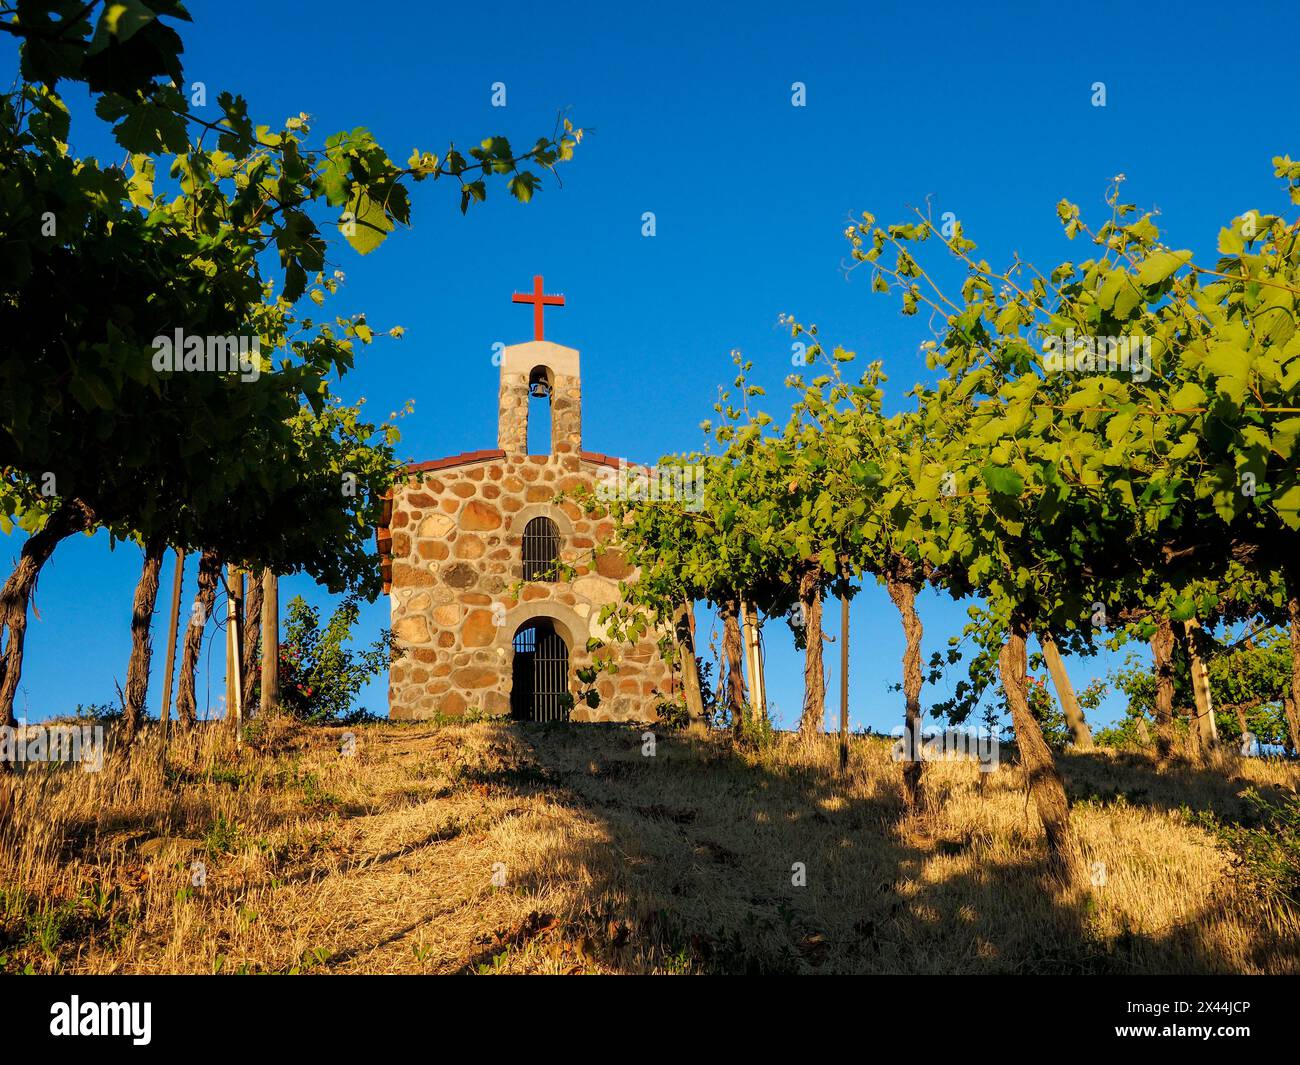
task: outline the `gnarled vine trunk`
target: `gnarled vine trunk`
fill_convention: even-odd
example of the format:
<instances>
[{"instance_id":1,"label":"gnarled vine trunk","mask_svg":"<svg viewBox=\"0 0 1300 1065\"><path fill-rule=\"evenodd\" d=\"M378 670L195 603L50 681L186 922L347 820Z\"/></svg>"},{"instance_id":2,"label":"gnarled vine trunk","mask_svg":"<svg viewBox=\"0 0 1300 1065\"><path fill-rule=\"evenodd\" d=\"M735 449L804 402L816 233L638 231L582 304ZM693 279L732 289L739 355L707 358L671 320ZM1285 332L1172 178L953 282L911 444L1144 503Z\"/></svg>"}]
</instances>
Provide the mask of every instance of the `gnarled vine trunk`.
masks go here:
<instances>
[{"instance_id":1,"label":"gnarled vine trunk","mask_svg":"<svg viewBox=\"0 0 1300 1065\"><path fill-rule=\"evenodd\" d=\"M1288 601L1289 632L1292 664L1290 705L1284 702L1291 740L1294 749L1300 753L1300 679L1300 571L1288 567L1286 571L1286 581Z\"/></svg>"},{"instance_id":2,"label":"gnarled vine trunk","mask_svg":"<svg viewBox=\"0 0 1300 1065\"><path fill-rule=\"evenodd\" d=\"M821 585L823 572L820 566L813 565L801 575L798 592L804 627L805 648L804 695L800 731L805 736L822 735L825 729L825 701L826 693L823 638L823 605Z\"/></svg>"},{"instance_id":3,"label":"gnarled vine trunk","mask_svg":"<svg viewBox=\"0 0 1300 1065\"><path fill-rule=\"evenodd\" d=\"M47 518L45 525L24 542L18 562L0 592L0 633L7 634L3 656L0 660L0 724L12 727L16 724L14 702L21 675L28 610L40 571L59 542L75 533L89 529L93 523L93 513L80 500L64 500Z\"/></svg>"},{"instance_id":4,"label":"gnarled vine trunk","mask_svg":"<svg viewBox=\"0 0 1300 1065\"><path fill-rule=\"evenodd\" d=\"M1029 707L1027 683L1028 664L1026 642L1029 627L1014 619L999 658L1000 675L1011 714L1020 760L1028 779L1028 787L1046 834L1050 859L1054 872L1068 885L1081 885L1083 876L1082 851L1070 823L1068 804L1063 782L1056 768L1052 754Z\"/></svg>"},{"instance_id":5,"label":"gnarled vine trunk","mask_svg":"<svg viewBox=\"0 0 1300 1065\"><path fill-rule=\"evenodd\" d=\"M259 645L262 622L262 608L264 585L261 574L250 572L244 614L243 641L241 645L243 690L243 708L246 719L253 717L256 710L254 696L258 686Z\"/></svg>"},{"instance_id":6,"label":"gnarled vine trunk","mask_svg":"<svg viewBox=\"0 0 1300 1065\"><path fill-rule=\"evenodd\" d=\"M148 687L151 659L151 627L159 586L159 579L165 544L160 538L146 543L141 575L135 591L131 624L132 646L124 689L123 721L120 736L123 746L128 747L134 742L143 720Z\"/></svg>"},{"instance_id":7,"label":"gnarled vine trunk","mask_svg":"<svg viewBox=\"0 0 1300 1065\"><path fill-rule=\"evenodd\" d=\"M1173 651L1175 639L1173 628L1168 618L1161 618L1157 630L1150 639L1155 670L1156 683L1155 704L1157 758L1162 763L1168 762L1173 752L1174 742L1173 710L1174 688Z\"/></svg>"},{"instance_id":8,"label":"gnarled vine trunk","mask_svg":"<svg viewBox=\"0 0 1300 1065\"><path fill-rule=\"evenodd\" d=\"M1242 738L1242 745L1244 746L1246 737L1250 731L1244 707L1240 704L1237 704L1233 707Z\"/></svg>"},{"instance_id":9,"label":"gnarled vine trunk","mask_svg":"<svg viewBox=\"0 0 1300 1065\"><path fill-rule=\"evenodd\" d=\"M198 570L198 589L195 602L197 610L193 606L187 618L176 702L178 722L189 727L196 723L195 670L202 647L203 634L214 605L221 564L220 556L211 549L205 549L201 555Z\"/></svg>"},{"instance_id":10,"label":"gnarled vine trunk","mask_svg":"<svg viewBox=\"0 0 1300 1065\"><path fill-rule=\"evenodd\" d=\"M1297 709L1300 705L1295 698L1289 697L1284 697L1283 703L1285 716L1287 723L1291 749L1294 754L1300 754L1300 713Z\"/></svg>"},{"instance_id":11,"label":"gnarled vine trunk","mask_svg":"<svg viewBox=\"0 0 1300 1065\"><path fill-rule=\"evenodd\" d=\"M743 726L745 707L748 701L742 664L743 658L743 643L740 628L738 598L724 599L719 605L719 614L723 624L723 635L722 646L725 670L724 693L730 717L734 728L738 730Z\"/></svg>"},{"instance_id":12,"label":"gnarled vine trunk","mask_svg":"<svg viewBox=\"0 0 1300 1065\"><path fill-rule=\"evenodd\" d=\"M1075 747L1081 750L1092 749L1094 744L1090 728L1086 721L1056 642L1050 633L1040 633L1039 637L1045 660Z\"/></svg>"},{"instance_id":13,"label":"gnarled vine trunk","mask_svg":"<svg viewBox=\"0 0 1300 1065\"><path fill-rule=\"evenodd\" d=\"M923 682L922 663L922 624L915 606L917 590L910 582L888 578L887 583L888 592L900 615L906 641L903 659L903 688L905 699L904 750L903 776L906 802L911 809L918 810L925 806L923 782L924 763L922 757L922 717L920 697Z\"/></svg>"},{"instance_id":14,"label":"gnarled vine trunk","mask_svg":"<svg viewBox=\"0 0 1300 1065\"><path fill-rule=\"evenodd\" d=\"M684 696L689 720L693 722L704 722L704 707L695 647L695 633L694 604L689 601L681 605L674 620L674 627L680 661Z\"/></svg>"}]
</instances>

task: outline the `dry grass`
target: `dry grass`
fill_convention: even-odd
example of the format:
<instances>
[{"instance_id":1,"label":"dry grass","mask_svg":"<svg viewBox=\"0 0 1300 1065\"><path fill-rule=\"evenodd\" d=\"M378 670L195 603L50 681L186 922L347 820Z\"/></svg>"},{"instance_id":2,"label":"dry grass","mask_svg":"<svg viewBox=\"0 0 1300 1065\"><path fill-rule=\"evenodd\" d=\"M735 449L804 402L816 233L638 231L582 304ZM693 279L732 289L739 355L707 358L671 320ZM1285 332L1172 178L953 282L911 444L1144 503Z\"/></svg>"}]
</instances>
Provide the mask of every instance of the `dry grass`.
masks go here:
<instances>
[{"instance_id":1,"label":"dry grass","mask_svg":"<svg viewBox=\"0 0 1300 1065\"><path fill-rule=\"evenodd\" d=\"M149 736L128 762L110 754L103 772L39 768L0 782L0 953L8 970L83 972L959 972L1294 972L1300 970L1300 916L1246 888L1229 854L1179 810L1184 806L1234 818L1247 786L1296 788L1297 767L1233 759L1225 772L1177 770L1159 774L1145 759L1102 752L1061 759L1088 861L1105 863L1105 884L1066 898L1043 876L1041 835L1018 769L1006 765L983 779L971 762L937 763L926 769L941 810L928 818L903 818L898 770L884 741L855 738L848 779L838 777L835 746L783 736L765 753L738 752L723 736L660 736L655 757L643 756L640 729L619 726L381 725L358 728L355 756L340 755L342 730L263 725L259 747L237 755L216 727L174 743L166 773ZM795 862L806 868L806 887L791 884ZM203 886L191 885L195 861L207 868Z\"/></svg>"}]
</instances>

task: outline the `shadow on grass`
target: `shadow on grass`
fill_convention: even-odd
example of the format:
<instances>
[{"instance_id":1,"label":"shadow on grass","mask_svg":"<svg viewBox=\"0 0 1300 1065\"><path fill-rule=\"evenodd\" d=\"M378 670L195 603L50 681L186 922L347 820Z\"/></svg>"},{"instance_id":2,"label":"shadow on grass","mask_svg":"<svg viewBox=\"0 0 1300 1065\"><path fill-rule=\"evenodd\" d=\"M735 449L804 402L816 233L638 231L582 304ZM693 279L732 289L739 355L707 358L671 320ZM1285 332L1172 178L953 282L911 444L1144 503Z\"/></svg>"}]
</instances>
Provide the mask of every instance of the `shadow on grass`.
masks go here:
<instances>
[{"instance_id":1,"label":"shadow on grass","mask_svg":"<svg viewBox=\"0 0 1300 1065\"><path fill-rule=\"evenodd\" d=\"M620 726L549 727L518 724L504 726L497 760L467 771L476 785L562 804L583 812L603 844L578 841L511 875L514 891L539 894L559 870L580 868L591 881L567 913L534 914L467 961L471 972L560 928L583 945L579 953L612 970L726 973L1007 973L1058 974L1226 971L1202 932L1200 916L1155 935L1126 932L1105 939L1096 933L1096 904L1087 893L1066 894L1053 882L1044 864L1036 825L1014 858L991 855L977 833L947 838L937 826L909 823L901 798L901 780L860 773L846 789L827 757L817 764L780 762L736 751L726 738L658 735L654 756L643 755L641 729ZM1107 786L1175 805L1180 784L1139 765L1121 764ZM1105 774L1083 763L1086 756L1066 756L1063 766L1075 797L1095 796ZM1198 791L1226 811L1233 801L1232 788L1206 782ZM607 734L593 744L593 727Z\"/></svg>"}]
</instances>

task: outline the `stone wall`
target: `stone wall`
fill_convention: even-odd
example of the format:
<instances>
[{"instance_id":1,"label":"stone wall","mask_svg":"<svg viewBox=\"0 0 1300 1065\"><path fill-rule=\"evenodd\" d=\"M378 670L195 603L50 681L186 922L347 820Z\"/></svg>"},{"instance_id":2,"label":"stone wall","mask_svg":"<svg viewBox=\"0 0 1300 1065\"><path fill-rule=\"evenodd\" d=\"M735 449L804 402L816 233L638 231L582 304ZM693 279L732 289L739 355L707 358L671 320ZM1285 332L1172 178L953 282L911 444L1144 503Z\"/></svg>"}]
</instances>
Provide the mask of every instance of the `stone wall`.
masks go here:
<instances>
[{"instance_id":1,"label":"stone wall","mask_svg":"<svg viewBox=\"0 0 1300 1065\"><path fill-rule=\"evenodd\" d=\"M576 670L592 662L586 647L588 637L606 638L597 620L602 606L619 598L618 581L631 575L625 562L613 551L593 560L591 548L613 535L612 524L587 518L575 503L554 504L556 494L595 483L600 470L615 460L567 450L548 456L479 452L414 467L408 481L394 489L387 533L381 532L381 552L392 556L384 571L391 581L392 624L403 656L390 667L390 716L396 720L463 715L472 711L509 715L514 633L531 618L549 617L569 648L569 691L578 691ZM572 712L572 720L654 720L656 703L678 695L672 672L659 656L654 636L634 646L610 644L621 668L597 679L602 704L594 710L580 704ZM577 566L573 582L526 584L515 599L510 591L522 576L522 532L529 519L541 515L552 518L560 531L561 559Z\"/></svg>"}]
</instances>

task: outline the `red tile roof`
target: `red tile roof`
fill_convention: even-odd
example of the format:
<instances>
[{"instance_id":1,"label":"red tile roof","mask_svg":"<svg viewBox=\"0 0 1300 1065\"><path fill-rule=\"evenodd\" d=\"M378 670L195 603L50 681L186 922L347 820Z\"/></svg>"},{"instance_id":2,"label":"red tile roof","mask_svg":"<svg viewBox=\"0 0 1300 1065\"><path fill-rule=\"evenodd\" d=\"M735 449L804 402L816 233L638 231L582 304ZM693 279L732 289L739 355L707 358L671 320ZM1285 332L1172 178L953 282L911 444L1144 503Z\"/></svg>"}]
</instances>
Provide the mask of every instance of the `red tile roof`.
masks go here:
<instances>
[{"instance_id":1,"label":"red tile roof","mask_svg":"<svg viewBox=\"0 0 1300 1065\"><path fill-rule=\"evenodd\" d=\"M406 472L411 473L428 472L455 467L481 461L505 458L505 451L498 449L492 450L482 450L464 453L440 459L419 463L414 463L408 466Z\"/></svg>"},{"instance_id":2,"label":"red tile roof","mask_svg":"<svg viewBox=\"0 0 1300 1065\"><path fill-rule=\"evenodd\" d=\"M584 461L616 468L625 465L630 469L636 469L648 471L651 467L642 464L630 462L628 460L600 453L583 451L580 458Z\"/></svg>"}]
</instances>

